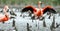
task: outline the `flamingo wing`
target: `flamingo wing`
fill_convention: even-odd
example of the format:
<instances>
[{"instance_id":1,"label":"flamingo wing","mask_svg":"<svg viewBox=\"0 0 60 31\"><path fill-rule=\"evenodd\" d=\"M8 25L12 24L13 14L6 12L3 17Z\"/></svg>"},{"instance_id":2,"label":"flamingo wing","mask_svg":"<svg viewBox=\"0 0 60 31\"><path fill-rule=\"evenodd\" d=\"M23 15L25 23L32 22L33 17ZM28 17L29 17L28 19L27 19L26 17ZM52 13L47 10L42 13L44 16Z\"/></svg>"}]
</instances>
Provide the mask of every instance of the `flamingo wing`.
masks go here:
<instances>
[{"instance_id":1,"label":"flamingo wing","mask_svg":"<svg viewBox=\"0 0 60 31\"><path fill-rule=\"evenodd\" d=\"M30 6L26 6L28 7L23 8L21 12L24 13L22 12L26 12L30 10L31 12L32 13L33 13L34 7Z\"/></svg>"},{"instance_id":2,"label":"flamingo wing","mask_svg":"<svg viewBox=\"0 0 60 31\"><path fill-rule=\"evenodd\" d=\"M49 12L55 14L58 12L54 11L56 10L52 8L48 6L47 8L46 6L43 10L43 14L47 12Z\"/></svg>"}]
</instances>

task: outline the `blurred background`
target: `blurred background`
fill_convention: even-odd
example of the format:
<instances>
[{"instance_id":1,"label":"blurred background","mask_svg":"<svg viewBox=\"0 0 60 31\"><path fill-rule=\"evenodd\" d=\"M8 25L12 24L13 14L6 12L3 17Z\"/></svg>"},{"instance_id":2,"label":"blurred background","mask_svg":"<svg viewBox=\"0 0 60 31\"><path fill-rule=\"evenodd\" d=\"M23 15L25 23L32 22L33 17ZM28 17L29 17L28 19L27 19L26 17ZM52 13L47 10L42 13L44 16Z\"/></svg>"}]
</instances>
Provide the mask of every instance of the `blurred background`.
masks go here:
<instances>
[{"instance_id":1,"label":"blurred background","mask_svg":"<svg viewBox=\"0 0 60 31\"><path fill-rule=\"evenodd\" d=\"M31 4L36 5L38 1L44 2L44 4L55 6L59 6L60 4L60 0L0 0L0 5L6 5L4 4L11 5L18 5L25 4L26 5Z\"/></svg>"},{"instance_id":2,"label":"blurred background","mask_svg":"<svg viewBox=\"0 0 60 31\"><path fill-rule=\"evenodd\" d=\"M60 0L0 0L0 8L4 6L5 5L9 5L11 7L20 7L21 8L27 5L30 5L37 6L38 2L39 1L44 2L40 5L43 7L47 5L51 5L52 6L57 10L58 10L59 13L60 7Z\"/></svg>"}]
</instances>

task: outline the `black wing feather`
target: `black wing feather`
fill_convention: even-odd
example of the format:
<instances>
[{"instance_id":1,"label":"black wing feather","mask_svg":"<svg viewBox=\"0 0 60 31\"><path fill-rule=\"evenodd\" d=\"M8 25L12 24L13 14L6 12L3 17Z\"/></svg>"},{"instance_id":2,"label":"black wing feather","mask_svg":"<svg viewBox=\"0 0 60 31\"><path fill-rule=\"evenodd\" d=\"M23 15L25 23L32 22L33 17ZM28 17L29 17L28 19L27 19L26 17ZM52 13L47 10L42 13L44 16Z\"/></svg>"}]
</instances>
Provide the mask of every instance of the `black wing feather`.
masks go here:
<instances>
[{"instance_id":1,"label":"black wing feather","mask_svg":"<svg viewBox=\"0 0 60 31\"><path fill-rule=\"evenodd\" d=\"M21 12L23 12L21 13L26 12L30 10L33 14L33 8L31 7L26 7L24 8L23 8Z\"/></svg>"},{"instance_id":2,"label":"black wing feather","mask_svg":"<svg viewBox=\"0 0 60 31\"><path fill-rule=\"evenodd\" d=\"M52 8L46 8L42 11L44 12L43 14L47 13L46 12L50 12L56 14L57 12Z\"/></svg>"}]
</instances>

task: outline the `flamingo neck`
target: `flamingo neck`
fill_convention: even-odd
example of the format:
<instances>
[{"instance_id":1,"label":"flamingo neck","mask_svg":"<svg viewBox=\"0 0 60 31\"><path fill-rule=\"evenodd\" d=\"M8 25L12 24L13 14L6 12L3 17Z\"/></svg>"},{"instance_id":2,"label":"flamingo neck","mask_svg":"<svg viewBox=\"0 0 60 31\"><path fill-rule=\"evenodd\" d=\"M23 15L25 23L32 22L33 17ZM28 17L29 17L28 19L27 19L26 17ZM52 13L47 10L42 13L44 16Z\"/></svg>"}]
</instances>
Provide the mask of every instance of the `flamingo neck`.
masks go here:
<instances>
[{"instance_id":1,"label":"flamingo neck","mask_svg":"<svg viewBox=\"0 0 60 31\"><path fill-rule=\"evenodd\" d=\"M9 18L9 16L7 12L7 9L3 9L3 11L5 15L5 17Z\"/></svg>"},{"instance_id":2,"label":"flamingo neck","mask_svg":"<svg viewBox=\"0 0 60 31\"><path fill-rule=\"evenodd\" d=\"M38 6L39 10L41 8L40 5L41 5L38 1Z\"/></svg>"}]
</instances>

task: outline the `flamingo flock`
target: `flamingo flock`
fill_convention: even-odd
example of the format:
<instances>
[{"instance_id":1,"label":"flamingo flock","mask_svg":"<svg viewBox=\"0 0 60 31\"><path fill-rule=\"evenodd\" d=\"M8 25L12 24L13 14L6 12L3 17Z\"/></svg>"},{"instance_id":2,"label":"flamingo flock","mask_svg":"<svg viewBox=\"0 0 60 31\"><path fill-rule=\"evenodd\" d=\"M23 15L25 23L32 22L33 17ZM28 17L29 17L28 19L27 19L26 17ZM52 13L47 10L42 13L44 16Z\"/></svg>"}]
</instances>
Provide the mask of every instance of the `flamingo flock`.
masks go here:
<instances>
[{"instance_id":1,"label":"flamingo flock","mask_svg":"<svg viewBox=\"0 0 60 31\"><path fill-rule=\"evenodd\" d=\"M43 14L47 13L45 12L49 12L55 14L56 14L56 11L50 6L45 6L44 8L40 8L40 6L41 2L38 3L38 8L37 8L33 6L27 6L22 9L21 12L22 13L30 11L31 14L35 14L34 15L33 17L37 17L38 18L43 17ZM0 22L4 22L9 20L10 18L8 13L7 12L9 8L6 4L3 9L4 15L0 14ZM11 14L13 13L11 12L10 12Z\"/></svg>"},{"instance_id":2,"label":"flamingo flock","mask_svg":"<svg viewBox=\"0 0 60 31\"><path fill-rule=\"evenodd\" d=\"M39 18L44 17L42 19L45 17L43 15L48 12L54 14L58 13L55 11L56 10L52 8L54 7L47 5L49 6L46 6L43 8L40 7L41 2L38 3L38 8L35 7L30 5L25 7L21 10L21 13L28 12L31 13L28 15L32 16L32 19L36 17L39 19ZM0 14L0 22L3 22L4 24L4 22L9 20L11 18L15 18L13 17L8 17L10 16L7 11L9 10L9 7L6 5L5 5L2 11L4 12L4 14ZM13 12L13 10L9 13L12 15L18 16ZM59 27L58 23L57 26L58 27ZM12 25L15 26L15 25L16 24ZM33 16L31 15L34 14ZM45 26L46 28L46 25L44 25ZM44 23L45 24L45 20ZM15 23L14 21L13 23ZM28 13L26 13L26 14L27 14ZM51 15L50 14L50 16L51 16Z\"/></svg>"}]
</instances>

